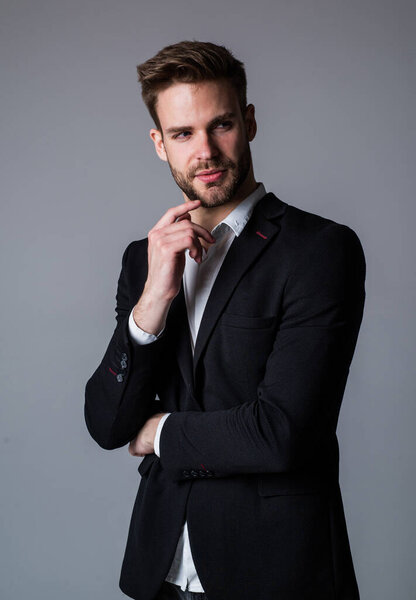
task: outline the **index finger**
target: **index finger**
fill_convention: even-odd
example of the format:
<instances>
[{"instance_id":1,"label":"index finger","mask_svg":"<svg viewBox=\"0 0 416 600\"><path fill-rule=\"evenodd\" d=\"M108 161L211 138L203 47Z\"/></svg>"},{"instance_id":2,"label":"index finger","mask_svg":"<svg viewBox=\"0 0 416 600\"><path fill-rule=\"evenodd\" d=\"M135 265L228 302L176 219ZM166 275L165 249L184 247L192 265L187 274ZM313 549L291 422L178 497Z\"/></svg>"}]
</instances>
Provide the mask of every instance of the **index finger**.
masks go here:
<instances>
[{"instance_id":1,"label":"index finger","mask_svg":"<svg viewBox=\"0 0 416 600\"><path fill-rule=\"evenodd\" d=\"M196 200L192 201L188 201L176 206L169 208L166 212L161 218L155 225L152 229L158 229L167 225L174 223L178 217L180 217L184 215L190 211L198 208L200 204L200 200Z\"/></svg>"}]
</instances>

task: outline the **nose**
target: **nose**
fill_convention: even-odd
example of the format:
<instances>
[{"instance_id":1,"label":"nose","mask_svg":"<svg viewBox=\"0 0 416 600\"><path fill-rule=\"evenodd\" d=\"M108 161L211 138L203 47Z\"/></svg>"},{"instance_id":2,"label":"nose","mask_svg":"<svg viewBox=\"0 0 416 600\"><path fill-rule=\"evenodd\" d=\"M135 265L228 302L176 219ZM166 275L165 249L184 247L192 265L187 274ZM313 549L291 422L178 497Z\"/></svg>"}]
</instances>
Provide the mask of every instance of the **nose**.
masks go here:
<instances>
[{"instance_id":1,"label":"nose","mask_svg":"<svg viewBox=\"0 0 416 600\"><path fill-rule=\"evenodd\" d=\"M206 132L201 132L198 138L196 157L200 160L208 160L213 158L217 156L219 152L212 137Z\"/></svg>"}]
</instances>

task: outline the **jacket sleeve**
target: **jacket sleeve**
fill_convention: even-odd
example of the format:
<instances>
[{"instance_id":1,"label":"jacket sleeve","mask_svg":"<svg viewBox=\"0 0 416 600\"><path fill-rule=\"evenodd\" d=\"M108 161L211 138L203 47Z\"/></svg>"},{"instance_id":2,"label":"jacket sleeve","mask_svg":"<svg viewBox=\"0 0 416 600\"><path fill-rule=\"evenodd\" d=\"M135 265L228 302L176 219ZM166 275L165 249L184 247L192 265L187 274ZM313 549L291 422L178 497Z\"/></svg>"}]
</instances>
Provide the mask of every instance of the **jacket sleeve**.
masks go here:
<instances>
[{"instance_id":1,"label":"jacket sleeve","mask_svg":"<svg viewBox=\"0 0 416 600\"><path fill-rule=\"evenodd\" d=\"M161 464L174 480L188 478L190 470L201 471L201 465L210 475L225 477L236 474L284 472L302 467L313 455L315 451L334 439L339 410L362 318L365 295L365 259L359 239L351 229L331 222L319 232L312 243L304 249L286 282L283 298L283 311L271 353L268 358L263 378L252 401L234 406L230 409L207 412L173 412L165 422L160 439Z\"/></svg>"},{"instance_id":2,"label":"jacket sleeve","mask_svg":"<svg viewBox=\"0 0 416 600\"><path fill-rule=\"evenodd\" d=\"M164 340L163 335L151 344L140 346L131 342L128 330L128 319L135 300L131 301L129 294L129 254L135 242L128 246L123 255L121 272L118 282L116 301L116 327L102 361L86 385L85 398L85 418L87 427L94 440L104 449L113 449L124 445L134 438L149 416L157 412L159 403L155 401L156 389L156 375L163 351ZM144 285L146 275L144 265L141 279ZM144 264L146 260L146 252L142 252Z\"/></svg>"}]
</instances>

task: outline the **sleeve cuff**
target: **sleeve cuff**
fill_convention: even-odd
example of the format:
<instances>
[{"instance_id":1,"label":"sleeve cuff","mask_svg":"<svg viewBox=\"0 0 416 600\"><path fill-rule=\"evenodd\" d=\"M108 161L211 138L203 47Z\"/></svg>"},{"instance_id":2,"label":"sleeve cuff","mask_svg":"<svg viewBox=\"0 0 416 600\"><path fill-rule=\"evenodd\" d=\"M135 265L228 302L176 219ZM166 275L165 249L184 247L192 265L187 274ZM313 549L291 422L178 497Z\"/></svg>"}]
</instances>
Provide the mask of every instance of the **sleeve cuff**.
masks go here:
<instances>
[{"instance_id":1,"label":"sleeve cuff","mask_svg":"<svg viewBox=\"0 0 416 600\"><path fill-rule=\"evenodd\" d=\"M139 345L144 345L149 344L155 341L163 334L164 328L156 335L148 333L139 328L133 318L133 310L129 314L128 327L130 336L133 341L134 342Z\"/></svg>"},{"instance_id":2,"label":"sleeve cuff","mask_svg":"<svg viewBox=\"0 0 416 600\"><path fill-rule=\"evenodd\" d=\"M160 457L160 437L163 426L167 418L171 413L166 413L159 421L155 436L154 443L154 451L157 456Z\"/></svg>"}]
</instances>

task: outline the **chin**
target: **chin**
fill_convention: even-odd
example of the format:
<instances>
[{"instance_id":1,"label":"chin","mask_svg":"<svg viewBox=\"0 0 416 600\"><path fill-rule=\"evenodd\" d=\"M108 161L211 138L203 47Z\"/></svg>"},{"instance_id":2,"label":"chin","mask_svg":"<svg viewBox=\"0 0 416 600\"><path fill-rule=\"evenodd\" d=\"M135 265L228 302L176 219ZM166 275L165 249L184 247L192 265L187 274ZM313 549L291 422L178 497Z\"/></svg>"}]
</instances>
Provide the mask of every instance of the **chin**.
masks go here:
<instances>
[{"instance_id":1,"label":"chin","mask_svg":"<svg viewBox=\"0 0 416 600\"><path fill-rule=\"evenodd\" d=\"M198 194L198 198L201 202L201 206L205 208L213 208L218 206L222 206L230 201L229 194L225 191L218 192L211 194Z\"/></svg>"}]
</instances>

